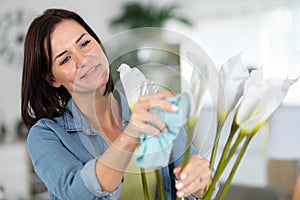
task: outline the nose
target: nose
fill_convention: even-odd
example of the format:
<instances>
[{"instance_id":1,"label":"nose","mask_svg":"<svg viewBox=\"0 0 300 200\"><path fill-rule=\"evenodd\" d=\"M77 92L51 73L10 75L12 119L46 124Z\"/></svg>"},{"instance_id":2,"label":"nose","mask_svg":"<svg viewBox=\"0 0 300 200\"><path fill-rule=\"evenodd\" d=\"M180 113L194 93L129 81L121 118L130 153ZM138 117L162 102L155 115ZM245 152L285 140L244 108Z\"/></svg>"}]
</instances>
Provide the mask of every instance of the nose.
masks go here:
<instances>
[{"instance_id":1,"label":"nose","mask_svg":"<svg viewBox=\"0 0 300 200\"><path fill-rule=\"evenodd\" d=\"M80 53L77 53L75 57L76 57L75 61L75 65L77 69L83 68L85 65L86 56Z\"/></svg>"}]
</instances>

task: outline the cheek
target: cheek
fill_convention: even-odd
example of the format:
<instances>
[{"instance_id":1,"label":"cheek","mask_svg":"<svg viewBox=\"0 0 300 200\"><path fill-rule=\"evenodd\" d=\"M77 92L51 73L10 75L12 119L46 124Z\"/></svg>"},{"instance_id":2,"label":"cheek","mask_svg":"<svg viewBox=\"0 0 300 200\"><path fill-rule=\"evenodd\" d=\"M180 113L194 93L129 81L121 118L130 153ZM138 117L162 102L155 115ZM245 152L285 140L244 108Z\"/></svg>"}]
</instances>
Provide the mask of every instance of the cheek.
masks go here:
<instances>
[{"instance_id":1,"label":"cheek","mask_svg":"<svg viewBox=\"0 0 300 200\"><path fill-rule=\"evenodd\" d=\"M107 57L106 58L105 54L102 53L100 57L100 58L102 65L103 69L102 67L102 75L100 76L105 77L103 76L107 77L109 76L110 68L110 67Z\"/></svg>"},{"instance_id":2,"label":"cheek","mask_svg":"<svg viewBox=\"0 0 300 200\"><path fill-rule=\"evenodd\" d=\"M110 71L108 66L106 66L103 72L102 76L107 79L108 79L109 75L109 71Z\"/></svg>"},{"instance_id":3,"label":"cheek","mask_svg":"<svg viewBox=\"0 0 300 200\"><path fill-rule=\"evenodd\" d=\"M70 68L65 68L67 69L62 69L62 70L61 74L66 77L73 77L71 76L76 73L73 72L75 71Z\"/></svg>"},{"instance_id":4,"label":"cheek","mask_svg":"<svg viewBox=\"0 0 300 200\"><path fill-rule=\"evenodd\" d=\"M60 68L62 69L53 70L53 76L54 76L56 81L58 81L62 83L67 82L74 81L76 76L76 71L75 73L74 69L70 68Z\"/></svg>"},{"instance_id":5,"label":"cheek","mask_svg":"<svg viewBox=\"0 0 300 200\"><path fill-rule=\"evenodd\" d=\"M107 84L109 78L109 74L110 70L109 71L109 66L108 66L106 67L104 68L106 69L103 69L102 73L99 78L98 83L98 84L102 85L106 85L106 82Z\"/></svg>"}]
</instances>

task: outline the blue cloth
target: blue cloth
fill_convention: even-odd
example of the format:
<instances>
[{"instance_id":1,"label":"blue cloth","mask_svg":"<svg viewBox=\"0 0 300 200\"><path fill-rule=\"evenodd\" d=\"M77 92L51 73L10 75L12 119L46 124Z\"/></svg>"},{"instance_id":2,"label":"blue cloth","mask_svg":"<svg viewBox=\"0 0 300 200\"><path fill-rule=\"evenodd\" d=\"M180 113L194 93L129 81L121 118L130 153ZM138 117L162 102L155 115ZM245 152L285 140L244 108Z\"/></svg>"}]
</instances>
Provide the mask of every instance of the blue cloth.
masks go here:
<instances>
[{"instance_id":1,"label":"blue cloth","mask_svg":"<svg viewBox=\"0 0 300 200\"><path fill-rule=\"evenodd\" d=\"M149 111L159 116L165 123L167 127L167 131L162 133L158 136L154 136L147 134L140 134L140 145L137 149L135 153L135 161L138 166L144 168L156 169L157 168L167 166L169 163L171 151L173 147L173 141L177 136L179 132L181 127L186 123L189 111L189 97L187 93L183 93L180 98L175 96L165 99L174 104L178 107L178 112L168 112L164 110L153 109Z\"/></svg>"}]
</instances>

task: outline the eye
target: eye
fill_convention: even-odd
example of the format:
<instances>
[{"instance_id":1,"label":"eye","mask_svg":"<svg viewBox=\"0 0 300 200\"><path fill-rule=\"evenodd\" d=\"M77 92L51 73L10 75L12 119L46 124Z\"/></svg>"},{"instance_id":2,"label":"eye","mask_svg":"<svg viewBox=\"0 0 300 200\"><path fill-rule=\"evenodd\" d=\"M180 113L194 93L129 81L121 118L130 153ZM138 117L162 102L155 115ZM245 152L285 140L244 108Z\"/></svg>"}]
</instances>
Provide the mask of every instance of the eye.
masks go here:
<instances>
[{"instance_id":1,"label":"eye","mask_svg":"<svg viewBox=\"0 0 300 200\"><path fill-rule=\"evenodd\" d=\"M90 40L87 40L81 44L81 47L86 47L90 42Z\"/></svg>"},{"instance_id":2,"label":"eye","mask_svg":"<svg viewBox=\"0 0 300 200\"><path fill-rule=\"evenodd\" d=\"M68 56L64 58L60 63L60 65L62 65L68 62L70 58L70 56Z\"/></svg>"}]
</instances>

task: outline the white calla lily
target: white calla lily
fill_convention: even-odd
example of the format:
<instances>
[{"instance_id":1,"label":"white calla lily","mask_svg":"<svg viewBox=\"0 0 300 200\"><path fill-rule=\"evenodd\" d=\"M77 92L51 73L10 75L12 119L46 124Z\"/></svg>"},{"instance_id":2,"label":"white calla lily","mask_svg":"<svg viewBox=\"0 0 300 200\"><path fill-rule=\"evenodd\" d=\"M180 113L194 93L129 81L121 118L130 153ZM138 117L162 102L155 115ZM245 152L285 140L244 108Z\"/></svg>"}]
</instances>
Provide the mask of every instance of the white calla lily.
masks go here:
<instances>
[{"instance_id":1,"label":"white calla lily","mask_svg":"<svg viewBox=\"0 0 300 200\"><path fill-rule=\"evenodd\" d=\"M217 115L218 119L217 130L213 147L211 155L211 169L213 168L215 160L219 142L220 137L223 126L230 112L233 110L243 94L243 86L245 82L249 77L249 71L244 65L241 59L241 54L231 57L227 62L222 65L218 75L219 75L219 84L217 104Z\"/></svg>"},{"instance_id":2,"label":"white calla lily","mask_svg":"<svg viewBox=\"0 0 300 200\"><path fill-rule=\"evenodd\" d=\"M220 72L219 70L220 85L218 93L218 121L224 122L231 111L235 106L243 94L243 85L245 81L249 78L249 71L244 65L241 59L241 54L232 57L225 63L221 67Z\"/></svg>"},{"instance_id":3,"label":"white calla lily","mask_svg":"<svg viewBox=\"0 0 300 200\"><path fill-rule=\"evenodd\" d=\"M204 84L203 80L200 79L198 74L195 71L192 75L191 82L190 82L193 95L194 99L193 97L191 100L192 103L190 104L194 106L191 106L190 115L192 117L199 117L201 108L202 107L203 97L207 89L206 85Z\"/></svg>"},{"instance_id":4,"label":"white calla lily","mask_svg":"<svg viewBox=\"0 0 300 200\"><path fill-rule=\"evenodd\" d=\"M291 80L289 79L284 80L280 79L266 79L268 80L263 80L252 84L248 86L247 91L244 96L244 98L239 107L236 114L236 124L238 124L242 132L247 133L255 133L262 125L273 113L280 105L284 98L290 86L298 80L296 79Z\"/></svg>"},{"instance_id":5,"label":"white calla lily","mask_svg":"<svg viewBox=\"0 0 300 200\"><path fill-rule=\"evenodd\" d=\"M242 65L239 55L232 58L226 63L222 67L219 73L220 78L220 82L224 84L223 88L219 89L218 106L218 123L216 137L211 156L210 165L214 167L214 164L220 136L223 131L223 122L226 121L228 115L233 109L235 112L234 120L230 122L231 126L230 131L217 166L212 182L206 189L203 199L206 200L210 200L213 195L214 189L223 173L236 154L238 155L235 159L234 164L231 168L230 173L223 186L220 195L218 196L220 200L224 200L231 183L231 182L243 156L251 140L255 134L264 123L274 112L280 105L288 91L291 85L295 83L298 79L288 79L284 80L280 79L271 79L263 80L262 68L255 70L248 79L249 73L244 70L246 69L237 66Z\"/></svg>"},{"instance_id":6,"label":"white calla lily","mask_svg":"<svg viewBox=\"0 0 300 200\"><path fill-rule=\"evenodd\" d=\"M263 76L263 69L261 68L259 68L257 69L251 73L249 78L245 81L244 86L244 94L246 93L249 87L255 83L262 81L264 79Z\"/></svg>"},{"instance_id":7,"label":"white calla lily","mask_svg":"<svg viewBox=\"0 0 300 200\"><path fill-rule=\"evenodd\" d=\"M190 114L189 112L190 117L199 117L203 102L204 96L207 90L207 82L206 82L209 78L208 68L207 63L200 59L199 60L199 56L193 53L188 51L186 57L187 55L187 60L190 61L190 65L193 69L191 73L189 73L189 75L191 74L190 80L185 84L189 85L182 88L182 91L187 92L190 97Z\"/></svg>"},{"instance_id":8,"label":"white calla lily","mask_svg":"<svg viewBox=\"0 0 300 200\"><path fill-rule=\"evenodd\" d=\"M120 78L122 85L123 86L126 98L130 107L131 110L133 108L132 107L137 101L140 96L155 92L157 91L157 87L154 83L147 79L144 75L139 69L135 67L131 68L129 65L125 64L121 64L117 71L120 72Z\"/></svg>"}]
</instances>

